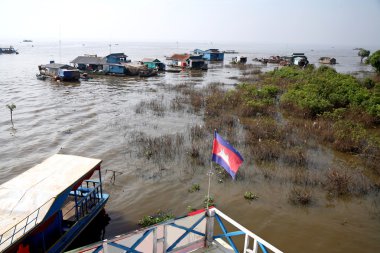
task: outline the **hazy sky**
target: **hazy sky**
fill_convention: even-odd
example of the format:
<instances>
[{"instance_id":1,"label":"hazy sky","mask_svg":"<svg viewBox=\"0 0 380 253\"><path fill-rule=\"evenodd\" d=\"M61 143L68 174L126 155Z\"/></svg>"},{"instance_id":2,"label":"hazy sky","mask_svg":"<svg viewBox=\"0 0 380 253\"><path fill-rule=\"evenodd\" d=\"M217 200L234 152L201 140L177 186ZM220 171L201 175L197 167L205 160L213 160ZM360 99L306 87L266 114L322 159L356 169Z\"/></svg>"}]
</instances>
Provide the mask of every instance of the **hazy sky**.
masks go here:
<instances>
[{"instance_id":1,"label":"hazy sky","mask_svg":"<svg viewBox=\"0 0 380 253\"><path fill-rule=\"evenodd\" d=\"M185 0L67 0L63 1L51 0L1 0L0 9L0 44L4 41L31 39L35 41L42 40L75 40L90 41L94 40L107 41L146 41L215 42L237 42L319 44L335 45L380 46L380 0Z\"/></svg>"}]
</instances>

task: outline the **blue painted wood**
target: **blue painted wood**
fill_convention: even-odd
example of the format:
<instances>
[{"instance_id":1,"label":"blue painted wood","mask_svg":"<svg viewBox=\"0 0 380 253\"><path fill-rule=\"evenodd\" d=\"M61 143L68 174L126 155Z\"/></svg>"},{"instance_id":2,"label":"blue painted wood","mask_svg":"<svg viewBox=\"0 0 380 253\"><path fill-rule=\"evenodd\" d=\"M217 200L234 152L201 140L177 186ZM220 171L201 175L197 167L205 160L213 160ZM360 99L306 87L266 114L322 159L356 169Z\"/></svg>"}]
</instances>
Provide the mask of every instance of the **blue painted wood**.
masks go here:
<instances>
[{"instance_id":1,"label":"blue painted wood","mask_svg":"<svg viewBox=\"0 0 380 253\"><path fill-rule=\"evenodd\" d=\"M172 251L179 242L186 237L188 233L190 233L203 219L207 216L202 216L201 218L188 229L186 230L184 234L175 241L167 250L167 252L168 252Z\"/></svg>"},{"instance_id":2,"label":"blue painted wood","mask_svg":"<svg viewBox=\"0 0 380 253\"><path fill-rule=\"evenodd\" d=\"M224 234L226 235L228 232L221 219L219 216L220 215L215 214L215 216ZM226 236L227 239L230 245L234 250L235 253L239 253L239 251L238 251L236 246L232 239L228 236Z\"/></svg>"},{"instance_id":3,"label":"blue painted wood","mask_svg":"<svg viewBox=\"0 0 380 253\"><path fill-rule=\"evenodd\" d=\"M259 241L258 243L260 247L263 252L264 253L268 253L265 247L266 246L263 246Z\"/></svg>"},{"instance_id":4,"label":"blue painted wood","mask_svg":"<svg viewBox=\"0 0 380 253\"><path fill-rule=\"evenodd\" d=\"M131 247L131 249L133 249L134 250L147 236L154 230L152 229L145 231L142 237L137 240Z\"/></svg>"},{"instance_id":5,"label":"blue painted wood","mask_svg":"<svg viewBox=\"0 0 380 253\"><path fill-rule=\"evenodd\" d=\"M246 234L242 231L237 231L233 232L230 232L226 234L222 234L214 236L214 239L226 237L230 237L235 236L242 235Z\"/></svg>"},{"instance_id":6,"label":"blue painted wood","mask_svg":"<svg viewBox=\"0 0 380 253\"><path fill-rule=\"evenodd\" d=\"M130 248L123 245L118 244L114 242L109 242L108 244L114 247L116 247L123 250L126 250L126 252L137 253L143 253Z\"/></svg>"},{"instance_id":7,"label":"blue painted wood","mask_svg":"<svg viewBox=\"0 0 380 253\"><path fill-rule=\"evenodd\" d=\"M168 224L174 227L175 227L185 230L186 232L188 228L183 226L177 225L179 224L171 223L173 224ZM193 231L189 231L191 232L201 236L205 236L206 235L202 233L195 230L191 230Z\"/></svg>"},{"instance_id":8,"label":"blue painted wood","mask_svg":"<svg viewBox=\"0 0 380 253\"><path fill-rule=\"evenodd\" d=\"M102 244L101 246L97 247L96 250L92 253L97 253L101 251L103 248Z\"/></svg>"}]
</instances>

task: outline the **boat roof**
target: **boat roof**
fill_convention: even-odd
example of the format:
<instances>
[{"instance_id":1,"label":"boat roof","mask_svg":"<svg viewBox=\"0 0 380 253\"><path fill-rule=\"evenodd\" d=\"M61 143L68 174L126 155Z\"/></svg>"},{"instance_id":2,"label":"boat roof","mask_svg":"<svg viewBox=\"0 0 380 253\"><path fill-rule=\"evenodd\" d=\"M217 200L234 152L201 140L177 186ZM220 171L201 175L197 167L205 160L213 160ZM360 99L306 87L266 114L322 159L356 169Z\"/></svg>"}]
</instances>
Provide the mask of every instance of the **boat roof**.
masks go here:
<instances>
[{"instance_id":1,"label":"boat roof","mask_svg":"<svg viewBox=\"0 0 380 253\"><path fill-rule=\"evenodd\" d=\"M41 207L39 212L42 219L49 210L57 196L69 188L74 186L77 182L83 180L85 176L97 169L102 161L100 159L96 159L70 155L56 154L41 163L10 180L0 186L0 198L1 202L0 209L0 235L1 235Z\"/></svg>"}]
</instances>

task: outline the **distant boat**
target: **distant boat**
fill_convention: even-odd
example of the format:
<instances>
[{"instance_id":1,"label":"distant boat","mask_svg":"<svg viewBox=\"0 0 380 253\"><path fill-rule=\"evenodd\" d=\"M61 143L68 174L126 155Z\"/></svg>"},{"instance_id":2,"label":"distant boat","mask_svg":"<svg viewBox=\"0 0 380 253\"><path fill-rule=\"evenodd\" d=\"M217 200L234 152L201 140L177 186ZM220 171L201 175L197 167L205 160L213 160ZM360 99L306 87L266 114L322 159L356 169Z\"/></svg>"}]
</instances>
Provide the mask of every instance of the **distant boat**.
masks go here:
<instances>
[{"instance_id":1,"label":"distant boat","mask_svg":"<svg viewBox=\"0 0 380 253\"><path fill-rule=\"evenodd\" d=\"M319 58L319 63L324 64L329 64L333 65L336 64L336 60L335 58L327 57L323 57Z\"/></svg>"},{"instance_id":2,"label":"distant boat","mask_svg":"<svg viewBox=\"0 0 380 253\"><path fill-rule=\"evenodd\" d=\"M0 48L0 54L19 54L18 51L11 46L8 48Z\"/></svg>"},{"instance_id":3,"label":"distant boat","mask_svg":"<svg viewBox=\"0 0 380 253\"><path fill-rule=\"evenodd\" d=\"M36 78L39 80L45 80L49 77L48 76L40 74L36 74Z\"/></svg>"},{"instance_id":4,"label":"distant boat","mask_svg":"<svg viewBox=\"0 0 380 253\"><path fill-rule=\"evenodd\" d=\"M238 52L234 50L226 50L224 51L223 52L223 53L228 54L238 54Z\"/></svg>"},{"instance_id":5,"label":"distant boat","mask_svg":"<svg viewBox=\"0 0 380 253\"><path fill-rule=\"evenodd\" d=\"M23 40L23 42L34 42L31 40Z\"/></svg>"}]
</instances>

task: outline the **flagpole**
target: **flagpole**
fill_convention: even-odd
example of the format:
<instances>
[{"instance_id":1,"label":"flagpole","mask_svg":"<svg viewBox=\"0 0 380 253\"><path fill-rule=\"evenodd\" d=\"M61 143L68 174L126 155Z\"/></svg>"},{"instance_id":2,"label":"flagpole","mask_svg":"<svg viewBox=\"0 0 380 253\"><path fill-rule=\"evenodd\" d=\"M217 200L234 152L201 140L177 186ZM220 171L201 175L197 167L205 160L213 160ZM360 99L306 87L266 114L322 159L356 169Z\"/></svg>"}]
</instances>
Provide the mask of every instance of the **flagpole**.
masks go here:
<instances>
[{"instance_id":1,"label":"flagpole","mask_svg":"<svg viewBox=\"0 0 380 253\"><path fill-rule=\"evenodd\" d=\"M211 158L211 168L209 172L208 173L209 179L208 184L208 188L207 199L206 210L208 211L210 196L211 179L211 177L213 169L213 165L212 160ZM215 135L216 131L216 128L214 131L214 135L213 139L215 139L216 133ZM213 147L214 149L214 144Z\"/></svg>"},{"instance_id":2,"label":"flagpole","mask_svg":"<svg viewBox=\"0 0 380 253\"><path fill-rule=\"evenodd\" d=\"M208 174L209 175L208 188L207 201L206 210L208 210L210 197L210 193L211 179L213 165L212 167L212 160L211 162L211 169Z\"/></svg>"}]
</instances>

